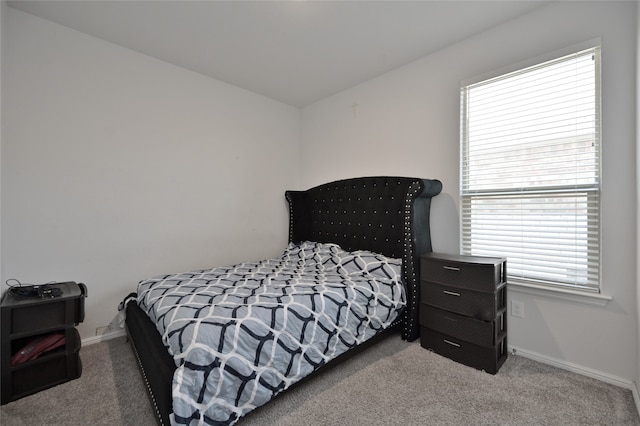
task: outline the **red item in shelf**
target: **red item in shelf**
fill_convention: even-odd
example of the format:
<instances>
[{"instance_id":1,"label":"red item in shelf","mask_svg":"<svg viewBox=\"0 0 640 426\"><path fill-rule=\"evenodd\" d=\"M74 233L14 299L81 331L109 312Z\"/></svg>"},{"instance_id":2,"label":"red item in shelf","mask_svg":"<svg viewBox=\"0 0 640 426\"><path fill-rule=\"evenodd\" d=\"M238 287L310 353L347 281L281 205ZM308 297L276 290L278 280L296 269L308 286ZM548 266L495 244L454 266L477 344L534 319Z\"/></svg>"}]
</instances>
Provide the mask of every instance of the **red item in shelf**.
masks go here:
<instances>
[{"instance_id":1,"label":"red item in shelf","mask_svg":"<svg viewBox=\"0 0 640 426\"><path fill-rule=\"evenodd\" d=\"M11 361L12 365L18 365L36 358L42 354L57 348L65 344L65 336L61 333L54 333L38 337L32 340L24 347L14 354Z\"/></svg>"}]
</instances>

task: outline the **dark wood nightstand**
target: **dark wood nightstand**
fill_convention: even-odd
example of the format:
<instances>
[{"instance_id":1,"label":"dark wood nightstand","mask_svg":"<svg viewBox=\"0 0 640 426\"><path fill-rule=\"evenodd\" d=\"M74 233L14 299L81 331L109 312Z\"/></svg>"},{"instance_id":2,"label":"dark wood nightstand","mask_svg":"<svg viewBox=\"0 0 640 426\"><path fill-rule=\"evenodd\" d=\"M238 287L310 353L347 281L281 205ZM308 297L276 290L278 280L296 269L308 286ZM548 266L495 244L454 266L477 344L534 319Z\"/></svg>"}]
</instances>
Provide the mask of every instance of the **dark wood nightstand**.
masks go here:
<instances>
[{"instance_id":1,"label":"dark wood nightstand","mask_svg":"<svg viewBox=\"0 0 640 426\"><path fill-rule=\"evenodd\" d=\"M9 291L4 294L0 307L1 319L0 332L1 403L5 404L9 402L65 382L80 377L82 368L79 353L81 345L79 334L74 326L84 320L84 299L87 293L85 285L72 282L66 282L40 286L40 296L22 297ZM52 350L43 353L36 358L18 364L12 363L12 358L37 338L58 335L64 336L64 344Z\"/></svg>"},{"instance_id":2,"label":"dark wood nightstand","mask_svg":"<svg viewBox=\"0 0 640 426\"><path fill-rule=\"evenodd\" d=\"M421 256L421 301L420 308L421 346L463 364L494 374L498 371L507 358L506 283L506 258L498 258L430 253Z\"/></svg>"}]
</instances>

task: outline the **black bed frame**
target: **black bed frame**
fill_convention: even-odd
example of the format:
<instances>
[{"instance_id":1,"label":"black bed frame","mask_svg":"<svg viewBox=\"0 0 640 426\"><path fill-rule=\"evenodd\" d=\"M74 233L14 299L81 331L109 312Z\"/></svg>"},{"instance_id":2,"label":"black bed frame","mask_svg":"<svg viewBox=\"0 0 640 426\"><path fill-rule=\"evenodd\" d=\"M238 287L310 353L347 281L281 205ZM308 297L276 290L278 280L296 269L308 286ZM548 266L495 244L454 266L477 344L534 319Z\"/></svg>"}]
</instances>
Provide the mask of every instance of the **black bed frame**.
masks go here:
<instances>
[{"instance_id":1,"label":"black bed frame","mask_svg":"<svg viewBox=\"0 0 640 426\"><path fill-rule=\"evenodd\" d=\"M420 298L419 255L432 251L430 231L430 211L431 199L442 191L442 183L437 180L402 177L364 177L342 180L325 184L303 191L286 191L285 196L289 206L289 242L311 241L337 244L347 251L367 250L402 259L402 272L407 292L407 306L400 320L384 333L400 328L404 340L413 341L419 337L418 308ZM176 368L174 361L167 351L154 325L135 302L126 304L126 330L148 390L159 424L168 426L172 405L171 389L173 373ZM380 338L380 334L321 367L304 380L334 365Z\"/></svg>"}]
</instances>

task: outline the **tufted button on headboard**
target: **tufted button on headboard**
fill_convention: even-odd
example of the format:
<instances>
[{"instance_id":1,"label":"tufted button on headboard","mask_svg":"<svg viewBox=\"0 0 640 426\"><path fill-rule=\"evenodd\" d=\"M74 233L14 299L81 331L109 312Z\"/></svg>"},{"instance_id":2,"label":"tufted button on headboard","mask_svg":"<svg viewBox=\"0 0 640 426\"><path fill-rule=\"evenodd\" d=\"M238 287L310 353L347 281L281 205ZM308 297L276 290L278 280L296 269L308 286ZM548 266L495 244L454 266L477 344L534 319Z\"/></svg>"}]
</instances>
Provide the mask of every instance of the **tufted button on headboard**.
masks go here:
<instances>
[{"instance_id":1,"label":"tufted button on headboard","mask_svg":"<svg viewBox=\"0 0 640 426\"><path fill-rule=\"evenodd\" d=\"M407 307L403 316L403 338L414 341L419 335L418 318L419 292L419 255L432 251L430 232L430 210L431 198L441 192L443 184L438 180L403 177L362 177L328 183L303 191L286 191L285 196L289 204L290 219L289 228L289 242L310 241L339 244L345 251L368 250L391 257L402 259L404 279L407 291Z\"/></svg>"}]
</instances>

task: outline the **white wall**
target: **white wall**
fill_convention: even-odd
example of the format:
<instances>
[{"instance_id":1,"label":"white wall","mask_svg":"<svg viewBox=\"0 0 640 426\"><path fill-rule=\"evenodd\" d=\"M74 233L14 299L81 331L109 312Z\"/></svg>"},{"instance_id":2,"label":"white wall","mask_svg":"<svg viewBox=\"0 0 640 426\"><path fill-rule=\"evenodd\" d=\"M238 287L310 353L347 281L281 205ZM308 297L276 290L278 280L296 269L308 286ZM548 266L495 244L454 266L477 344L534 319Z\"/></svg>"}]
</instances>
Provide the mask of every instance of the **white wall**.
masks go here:
<instances>
[{"instance_id":1,"label":"white wall","mask_svg":"<svg viewBox=\"0 0 640 426\"><path fill-rule=\"evenodd\" d=\"M4 133L2 125L1 126L2 121L3 87L4 85L2 77L2 60L4 49L4 41L5 39L4 34L6 27L6 1L2 0L0 3L0 223L1 221L1 199L2 201L1 192L1 174L2 152L2 134ZM1 245L0 243L0 277L2 277ZM2 238L1 227L0 228L0 242Z\"/></svg>"},{"instance_id":2,"label":"white wall","mask_svg":"<svg viewBox=\"0 0 640 426\"><path fill-rule=\"evenodd\" d=\"M637 211L636 222L636 251L636 300L637 304L636 309L638 340L637 353L636 351L637 367L635 382L636 390L635 394L636 398L636 403L640 410L640 397L639 393L640 389L640 124L640 86L640 7L636 6L636 106L636 200Z\"/></svg>"},{"instance_id":3,"label":"white wall","mask_svg":"<svg viewBox=\"0 0 640 426\"><path fill-rule=\"evenodd\" d=\"M82 338L94 336L97 327L109 324L116 315L118 302L135 288L137 281L152 275L262 258L278 254L286 246L288 221L284 190L296 187L300 110L185 70L7 7L5 55L2 63L4 94L2 133L2 282L9 278L35 283L70 280L87 283L89 296L86 300L86 320L79 328Z\"/></svg>"},{"instance_id":4,"label":"white wall","mask_svg":"<svg viewBox=\"0 0 640 426\"><path fill-rule=\"evenodd\" d=\"M579 370L610 381L630 386L638 374L638 338L636 314L636 235L635 126L636 14L634 2L556 2L394 71L305 108L302 115L302 158L304 187L347 176L383 174L412 175L443 180L444 192L434 199L431 221L434 251L458 252L459 114L459 89L461 81L597 37L602 37L603 174L602 197L602 288L613 300L603 307L518 292L513 286L509 287L510 298L516 298L525 304L525 319L509 317L509 344L532 356Z\"/></svg>"}]
</instances>

